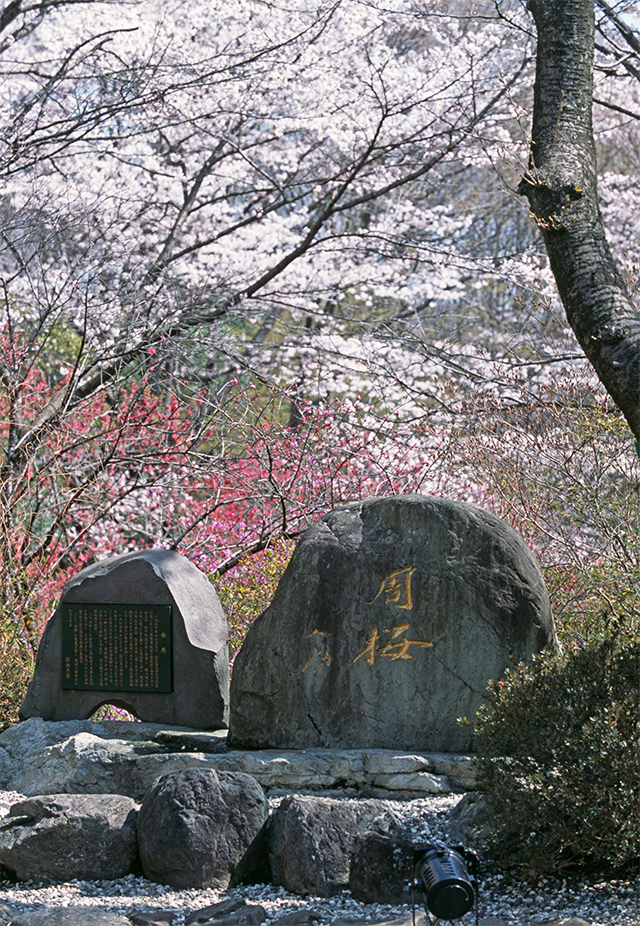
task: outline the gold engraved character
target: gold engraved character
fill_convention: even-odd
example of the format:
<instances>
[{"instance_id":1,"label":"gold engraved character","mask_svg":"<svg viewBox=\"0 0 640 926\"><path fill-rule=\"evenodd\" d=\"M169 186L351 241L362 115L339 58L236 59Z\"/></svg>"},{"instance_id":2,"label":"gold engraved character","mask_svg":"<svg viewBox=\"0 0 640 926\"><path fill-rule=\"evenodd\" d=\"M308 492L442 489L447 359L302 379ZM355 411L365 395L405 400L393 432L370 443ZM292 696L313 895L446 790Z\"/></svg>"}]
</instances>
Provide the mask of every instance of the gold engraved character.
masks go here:
<instances>
[{"instance_id":1,"label":"gold engraved character","mask_svg":"<svg viewBox=\"0 0 640 926\"><path fill-rule=\"evenodd\" d=\"M380 635L376 627L373 627L372 632L368 639L367 639L365 647L362 652L357 655L348 665L352 665L357 661L364 656L366 656L366 661L370 666L374 666L377 643Z\"/></svg>"},{"instance_id":2,"label":"gold engraved character","mask_svg":"<svg viewBox=\"0 0 640 926\"><path fill-rule=\"evenodd\" d=\"M374 666L376 654L385 659L392 661L400 659L412 659L413 655L409 651L410 646L417 646L425 648L433 647L433 642L407 639L404 635L410 627L409 622L392 627L390 631L386 629L382 632L391 636L384 642L378 629L374 626L370 635L367 640L364 648L348 665L352 665L364 656L366 663L370 666Z\"/></svg>"},{"instance_id":3,"label":"gold engraved character","mask_svg":"<svg viewBox=\"0 0 640 926\"><path fill-rule=\"evenodd\" d=\"M317 636L321 639L314 641L316 644L316 650L307 661L302 670L304 672L311 667L312 664L316 663L312 671L315 672L324 665L327 666L331 663L331 655L328 649L328 640L332 634L315 630L307 636L310 639Z\"/></svg>"},{"instance_id":4,"label":"gold engraved character","mask_svg":"<svg viewBox=\"0 0 640 926\"><path fill-rule=\"evenodd\" d=\"M425 641L409 640L404 635L411 625L408 623L391 627L391 631L384 631L391 634L390 639L378 650L381 656L390 660L405 659L411 659L413 655L409 653L409 646L416 646L428 648L433 646L433 642Z\"/></svg>"},{"instance_id":5,"label":"gold engraved character","mask_svg":"<svg viewBox=\"0 0 640 926\"><path fill-rule=\"evenodd\" d=\"M412 610L411 578L416 569L415 565L395 571L383 578L376 596L368 604L374 603L383 594L387 604L392 604L396 607L403 610Z\"/></svg>"}]
</instances>

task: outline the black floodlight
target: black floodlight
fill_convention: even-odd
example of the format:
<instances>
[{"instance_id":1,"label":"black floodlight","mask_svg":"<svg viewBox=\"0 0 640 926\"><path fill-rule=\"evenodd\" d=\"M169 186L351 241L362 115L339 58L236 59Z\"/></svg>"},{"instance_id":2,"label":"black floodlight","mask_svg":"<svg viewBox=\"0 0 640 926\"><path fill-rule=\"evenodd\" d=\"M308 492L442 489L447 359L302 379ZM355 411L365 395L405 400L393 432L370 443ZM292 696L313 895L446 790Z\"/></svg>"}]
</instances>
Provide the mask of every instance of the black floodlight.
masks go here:
<instances>
[{"instance_id":1,"label":"black floodlight","mask_svg":"<svg viewBox=\"0 0 640 926\"><path fill-rule=\"evenodd\" d=\"M478 860L476 854L460 846L448 847L438 844L418 847L414 849L414 888L423 894L426 911L440 920L454 920L462 917L472 909L476 900Z\"/></svg>"}]
</instances>

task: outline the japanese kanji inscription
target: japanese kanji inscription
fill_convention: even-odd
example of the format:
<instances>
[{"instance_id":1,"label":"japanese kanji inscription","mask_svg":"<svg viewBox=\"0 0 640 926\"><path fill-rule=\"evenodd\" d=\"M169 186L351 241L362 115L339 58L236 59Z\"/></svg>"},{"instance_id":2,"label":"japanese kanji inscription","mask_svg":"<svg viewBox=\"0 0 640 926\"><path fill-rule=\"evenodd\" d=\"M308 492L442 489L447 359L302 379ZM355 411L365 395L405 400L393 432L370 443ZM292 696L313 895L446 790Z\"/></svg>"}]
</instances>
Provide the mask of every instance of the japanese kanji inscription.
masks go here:
<instances>
[{"instance_id":1,"label":"japanese kanji inscription","mask_svg":"<svg viewBox=\"0 0 640 926\"><path fill-rule=\"evenodd\" d=\"M433 642L426 640L412 639L407 635L411 628L410 622L403 622L380 630L377 626L373 626L363 648L347 665L352 666L362 658L368 666L374 666L377 658L389 661L411 660L415 654L411 652L411 647L424 648L433 648ZM400 610L409 611L413 610L413 602L411 582L416 566L410 566L392 572L381 579L377 593L369 603L369 606L382 597L384 602ZM302 669L303 673L309 671L314 674L320 669L331 664L331 634L316 629L306 637L311 643L312 651Z\"/></svg>"},{"instance_id":2,"label":"japanese kanji inscription","mask_svg":"<svg viewBox=\"0 0 640 926\"><path fill-rule=\"evenodd\" d=\"M429 641L416 640L408 639L405 635L410 628L410 623L403 623L381 632L374 626L364 648L348 665L352 665L360 659L364 657L367 664L371 666L375 664L376 655L390 661L401 660L408 660L413 658L413 654L409 652L410 647L415 646L425 648L431 648L434 644ZM387 635L386 640L383 634Z\"/></svg>"},{"instance_id":3,"label":"japanese kanji inscription","mask_svg":"<svg viewBox=\"0 0 640 926\"><path fill-rule=\"evenodd\" d=\"M68 603L62 605L62 688L68 690L130 691L169 693L173 691L172 668L172 606L93 604Z\"/></svg>"},{"instance_id":4,"label":"japanese kanji inscription","mask_svg":"<svg viewBox=\"0 0 640 926\"><path fill-rule=\"evenodd\" d=\"M415 565L391 573L382 579L377 593L370 603L372 605L382 594L387 604L391 604L402 610L412 610L413 606L411 590L411 578L416 569Z\"/></svg>"}]
</instances>

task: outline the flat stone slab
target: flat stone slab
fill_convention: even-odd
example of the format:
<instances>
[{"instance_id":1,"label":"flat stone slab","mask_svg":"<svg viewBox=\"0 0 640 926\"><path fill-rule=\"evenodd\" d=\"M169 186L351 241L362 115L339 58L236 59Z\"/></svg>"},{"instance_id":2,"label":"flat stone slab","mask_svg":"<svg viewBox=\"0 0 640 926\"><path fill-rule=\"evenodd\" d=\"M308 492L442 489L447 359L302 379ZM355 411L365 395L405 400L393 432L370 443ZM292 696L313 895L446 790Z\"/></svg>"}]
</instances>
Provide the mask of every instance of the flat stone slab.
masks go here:
<instances>
[{"instance_id":1,"label":"flat stone slab","mask_svg":"<svg viewBox=\"0 0 640 926\"><path fill-rule=\"evenodd\" d=\"M479 507L428 496L410 495L371 499L339 507L315 523L301 537L268 609L252 623L234 663L230 697L229 745L238 748L383 748L407 751L467 753L476 748L472 722L486 697L488 681L502 678L507 668L556 642L550 608L541 568L525 542L508 524Z\"/></svg>"},{"instance_id":2,"label":"flat stone slab","mask_svg":"<svg viewBox=\"0 0 640 926\"><path fill-rule=\"evenodd\" d=\"M331 922L330 926L429 926L429 922L423 910L416 905L415 912L392 918L368 918L358 917L348 918L344 917L335 919Z\"/></svg>"},{"instance_id":3,"label":"flat stone slab","mask_svg":"<svg viewBox=\"0 0 640 926\"><path fill-rule=\"evenodd\" d=\"M219 735L140 723L97 723L89 721L46 722L38 718L31 718L0 733L0 789L31 795L47 793L90 793L123 794L140 801L158 775L189 768L213 768L219 771L244 772L253 776L267 792L292 791L351 794L372 797L415 797L473 790L475 786L475 763L472 756L431 753L411 753L381 749L341 750L327 749L250 751L225 749L224 739ZM183 749L183 735L189 743L192 734L199 747L198 751Z\"/></svg>"},{"instance_id":4,"label":"flat stone slab","mask_svg":"<svg viewBox=\"0 0 640 926\"><path fill-rule=\"evenodd\" d=\"M266 920L267 916L265 909L260 904L248 904L244 898L232 897L212 905L197 910L186 916L183 926L258 926Z\"/></svg>"},{"instance_id":5,"label":"flat stone slab","mask_svg":"<svg viewBox=\"0 0 640 926\"><path fill-rule=\"evenodd\" d=\"M131 922L125 917L97 908L82 906L75 907L45 907L20 914L11 920L11 926L127 926Z\"/></svg>"}]
</instances>

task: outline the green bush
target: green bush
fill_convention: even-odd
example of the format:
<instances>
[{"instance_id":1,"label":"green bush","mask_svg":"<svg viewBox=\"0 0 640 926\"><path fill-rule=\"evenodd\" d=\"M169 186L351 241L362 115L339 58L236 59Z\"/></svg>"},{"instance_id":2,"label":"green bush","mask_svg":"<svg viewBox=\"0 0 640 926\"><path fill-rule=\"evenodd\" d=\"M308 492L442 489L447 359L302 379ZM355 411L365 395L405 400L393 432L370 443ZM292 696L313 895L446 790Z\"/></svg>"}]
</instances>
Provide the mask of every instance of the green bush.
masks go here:
<instances>
[{"instance_id":1,"label":"green bush","mask_svg":"<svg viewBox=\"0 0 640 926\"><path fill-rule=\"evenodd\" d=\"M18 711L24 700L29 682L33 671L33 653L31 647L20 637L9 623L5 622L0 628L0 731L18 721Z\"/></svg>"},{"instance_id":2,"label":"green bush","mask_svg":"<svg viewBox=\"0 0 640 926\"><path fill-rule=\"evenodd\" d=\"M221 577L214 575L210 576L227 617L229 628L229 647L232 660L240 647L250 625L269 605L290 558L294 547L292 542L281 539L259 554L249 555L241 561L237 567Z\"/></svg>"},{"instance_id":3,"label":"green bush","mask_svg":"<svg viewBox=\"0 0 640 926\"><path fill-rule=\"evenodd\" d=\"M523 866L538 872L557 870L569 865L618 867L640 858L640 642L627 639L622 642L608 640L562 655L541 654L529 665L518 665L503 681L491 684L492 699L478 718L480 786L486 794L494 857L500 862Z\"/></svg>"}]
</instances>

